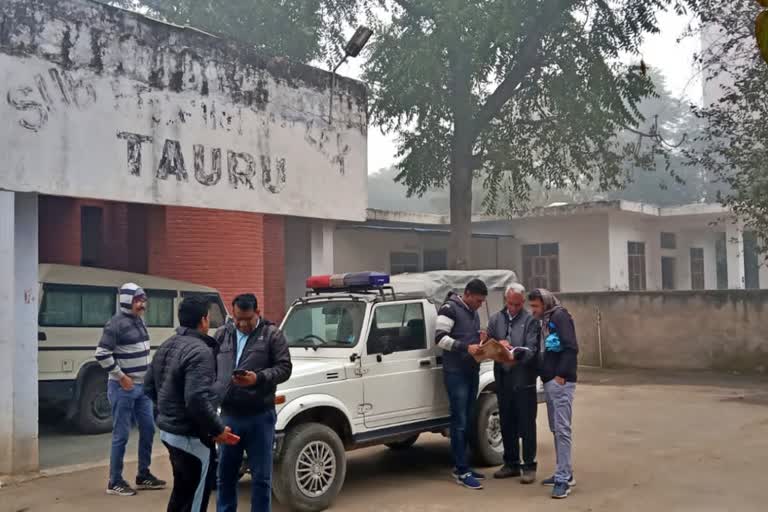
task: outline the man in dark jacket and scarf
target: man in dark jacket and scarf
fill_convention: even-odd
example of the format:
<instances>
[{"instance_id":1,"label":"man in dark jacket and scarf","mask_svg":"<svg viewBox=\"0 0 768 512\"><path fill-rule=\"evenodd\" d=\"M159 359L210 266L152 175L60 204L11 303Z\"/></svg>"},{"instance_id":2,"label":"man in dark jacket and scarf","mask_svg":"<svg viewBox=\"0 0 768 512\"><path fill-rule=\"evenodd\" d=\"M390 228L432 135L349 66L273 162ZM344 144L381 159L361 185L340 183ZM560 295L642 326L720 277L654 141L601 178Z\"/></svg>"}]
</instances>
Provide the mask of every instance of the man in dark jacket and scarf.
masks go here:
<instances>
[{"instance_id":1,"label":"man in dark jacket and scarf","mask_svg":"<svg viewBox=\"0 0 768 512\"><path fill-rule=\"evenodd\" d=\"M145 392L156 405L157 423L161 431L161 440L168 450L174 474L173 489L167 510L171 512L206 512L211 488L207 476L211 450L214 443L235 444L238 440L224 424L216 411L217 397L212 389L215 378L215 359L216 341L209 336L208 301L205 297L189 297L182 301L178 313L180 325L175 335L166 341L157 351L146 375Z\"/></svg>"},{"instance_id":2,"label":"man in dark jacket and scarf","mask_svg":"<svg viewBox=\"0 0 768 512\"><path fill-rule=\"evenodd\" d=\"M558 499L566 498L575 484L572 465L572 408L577 379L577 366L578 344L573 320L570 314L550 291L543 289L536 289L531 292L528 297L531 310L535 317L541 320L542 331L541 338L542 342L539 373L543 382L547 404L549 425L554 437L557 466L555 474L541 483L554 486L552 497Z\"/></svg>"},{"instance_id":3,"label":"man in dark jacket and scarf","mask_svg":"<svg viewBox=\"0 0 768 512\"><path fill-rule=\"evenodd\" d=\"M497 479L521 477L521 483L528 484L535 482L536 470L537 437L536 424L538 402L536 386L538 353L540 330L539 322L524 308L526 297L525 288L519 284L514 284L505 291L506 307L490 318L488 328L488 337L497 340L508 349L517 349L514 353L514 363L510 365L495 363L494 372L499 408L504 449L504 466L493 475ZM521 461L521 440L522 442L522 464Z\"/></svg>"},{"instance_id":4,"label":"man in dark jacket and scarf","mask_svg":"<svg viewBox=\"0 0 768 512\"><path fill-rule=\"evenodd\" d=\"M272 323L260 317L256 295L242 294L235 298L232 305L234 321L220 328L216 335L219 348L217 359L217 392L221 397L221 409L224 420L242 440L237 446L222 446L219 452L217 498L217 512L235 512L237 508L237 489L244 452L246 452L252 480L251 489L251 512L267 512L271 510L271 484L273 445L276 419L275 402L276 387L290 378L292 367L288 345L282 332Z\"/></svg>"}]
</instances>

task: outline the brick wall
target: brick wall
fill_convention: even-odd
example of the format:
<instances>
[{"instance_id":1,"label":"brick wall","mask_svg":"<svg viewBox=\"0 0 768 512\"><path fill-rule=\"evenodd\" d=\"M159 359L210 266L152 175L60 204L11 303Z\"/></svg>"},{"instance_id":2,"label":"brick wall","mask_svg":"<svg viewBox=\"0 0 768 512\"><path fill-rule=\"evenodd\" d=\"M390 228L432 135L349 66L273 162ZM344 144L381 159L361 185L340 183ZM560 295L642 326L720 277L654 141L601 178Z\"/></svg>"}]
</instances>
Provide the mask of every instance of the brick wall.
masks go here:
<instances>
[{"instance_id":1,"label":"brick wall","mask_svg":"<svg viewBox=\"0 0 768 512\"><path fill-rule=\"evenodd\" d=\"M284 240L282 219L253 213L176 207L152 207L148 214L148 273L204 284L219 289L227 306L238 293L252 292L258 295L262 312L268 319L279 319L284 311Z\"/></svg>"},{"instance_id":2,"label":"brick wall","mask_svg":"<svg viewBox=\"0 0 768 512\"><path fill-rule=\"evenodd\" d=\"M257 294L263 314L272 321L279 321L285 312L284 223L282 217L250 213L177 207L152 206L46 196L42 196L40 202L40 263L81 264L81 206L98 206L103 208L104 242L101 260L98 266L168 277L210 286L219 290L227 306L238 293L252 292Z\"/></svg>"}]
</instances>

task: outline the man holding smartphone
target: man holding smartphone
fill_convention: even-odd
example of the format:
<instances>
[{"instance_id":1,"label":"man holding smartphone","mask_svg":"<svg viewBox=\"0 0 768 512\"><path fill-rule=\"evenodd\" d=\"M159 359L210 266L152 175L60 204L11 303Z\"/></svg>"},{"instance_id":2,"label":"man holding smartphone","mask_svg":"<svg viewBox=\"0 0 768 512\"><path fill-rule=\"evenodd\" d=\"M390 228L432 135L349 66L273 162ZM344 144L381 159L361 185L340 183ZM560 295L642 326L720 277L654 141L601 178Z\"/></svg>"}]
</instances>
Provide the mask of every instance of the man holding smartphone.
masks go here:
<instances>
[{"instance_id":1,"label":"man holding smartphone","mask_svg":"<svg viewBox=\"0 0 768 512\"><path fill-rule=\"evenodd\" d=\"M292 366L287 342L281 331L272 323L260 317L257 299L254 294L243 294L236 297L232 303L234 321L220 328L216 335L219 346L217 361L217 390L222 398L221 407L224 420L241 439L240 444L233 446L221 446L219 454L217 512L233 512L237 510L237 486L244 453L246 452L252 479L251 512L268 512L271 508L272 455L276 417L274 401L277 385L288 380L291 374Z\"/></svg>"},{"instance_id":2,"label":"man holding smartphone","mask_svg":"<svg viewBox=\"0 0 768 512\"><path fill-rule=\"evenodd\" d=\"M236 445L240 439L222 421L216 410L217 396L212 390L215 377L215 355L217 348L216 341L208 335L209 323L209 300L201 296L185 298L180 305L178 313L180 326L175 335L162 344L155 355L145 378L145 392L156 405L157 422L161 432L161 440L168 450L174 475L173 489L167 510L171 512L203 512L207 510L212 481L207 477L213 444Z\"/></svg>"}]
</instances>

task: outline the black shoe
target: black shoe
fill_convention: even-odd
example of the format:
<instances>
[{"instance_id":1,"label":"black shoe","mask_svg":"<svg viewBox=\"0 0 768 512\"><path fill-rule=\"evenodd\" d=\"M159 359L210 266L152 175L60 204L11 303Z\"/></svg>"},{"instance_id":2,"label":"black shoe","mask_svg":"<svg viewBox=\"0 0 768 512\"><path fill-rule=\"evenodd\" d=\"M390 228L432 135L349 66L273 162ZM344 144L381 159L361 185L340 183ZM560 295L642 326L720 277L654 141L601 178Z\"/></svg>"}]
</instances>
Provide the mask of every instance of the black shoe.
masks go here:
<instances>
[{"instance_id":1,"label":"black shoe","mask_svg":"<svg viewBox=\"0 0 768 512\"><path fill-rule=\"evenodd\" d=\"M519 477L523 474L520 467L511 467L505 464L497 471L493 475L495 479L503 479Z\"/></svg>"},{"instance_id":2,"label":"black shoe","mask_svg":"<svg viewBox=\"0 0 768 512\"><path fill-rule=\"evenodd\" d=\"M135 490L126 482L122 480L114 483L109 483L106 492L108 495L123 496L133 496L137 494Z\"/></svg>"},{"instance_id":3,"label":"black shoe","mask_svg":"<svg viewBox=\"0 0 768 512\"><path fill-rule=\"evenodd\" d=\"M535 482L536 478L536 471L532 469L523 469L522 474L521 480L521 484L531 484Z\"/></svg>"},{"instance_id":4,"label":"black shoe","mask_svg":"<svg viewBox=\"0 0 768 512\"><path fill-rule=\"evenodd\" d=\"M150 472L145 475L141 476L137 476L136 481L137 488L140 490L158 490L165 489L167 484L166 482L157 478L153 475Z\"/></svg>"}]
</instances>

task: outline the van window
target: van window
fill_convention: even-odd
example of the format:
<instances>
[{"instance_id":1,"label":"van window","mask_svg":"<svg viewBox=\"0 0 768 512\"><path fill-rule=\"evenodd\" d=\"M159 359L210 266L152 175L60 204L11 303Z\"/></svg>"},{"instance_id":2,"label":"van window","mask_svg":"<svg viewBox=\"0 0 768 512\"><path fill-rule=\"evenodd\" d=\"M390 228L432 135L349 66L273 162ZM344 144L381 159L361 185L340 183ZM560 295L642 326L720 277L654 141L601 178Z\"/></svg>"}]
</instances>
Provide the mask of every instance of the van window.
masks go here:
<instances>
[{"instance_id":1,"label":"van window","mask_svg":"<svg viewBox=\"0 0 768 512\"><path fill-rule=\"evenodd\" d=\"M116 312L117 289L113 288L92 287L71 285L44 285L43 301L40 309L38 322L40 326L55 327L103 327Z\"/></svg>"},{"instance_id":2,"label":"van window","mask_svg":"<svg viewBox=\"0 0 768 512\"><path fill-rule=\"evenodd\" d=\"M165 290L146 290L148 301L145 322L148 327L174 327L174 300L177 292Z\"/></svg>"},{"instance_id":3,"label":"van window","mask_svg":"<svg viewBox=\"0 0 768 512\"><path fill-rule=\"evenodd\" d=\"M224 307L220 296L214 293L206 292L182 292L182 298L194 296L203 296L209 298L210 301L209 306L209 313L210 329L216 329L224 325L227 317L226 309Z\"/></svg>"}]
</instances>

